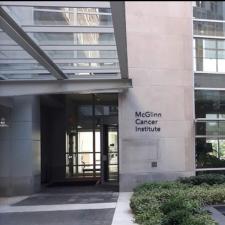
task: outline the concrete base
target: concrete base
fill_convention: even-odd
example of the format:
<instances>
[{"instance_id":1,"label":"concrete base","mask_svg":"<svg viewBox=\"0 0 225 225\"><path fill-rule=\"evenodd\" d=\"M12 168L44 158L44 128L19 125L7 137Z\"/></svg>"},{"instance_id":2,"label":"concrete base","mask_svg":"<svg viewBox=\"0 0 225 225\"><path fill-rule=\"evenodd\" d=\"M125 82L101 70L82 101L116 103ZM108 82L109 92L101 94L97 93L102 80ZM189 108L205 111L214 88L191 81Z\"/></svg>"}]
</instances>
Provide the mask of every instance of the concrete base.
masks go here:
<instances>
[{"instance_id":1,"label":"concrete base","mask_svg":"<svg viewBox=\"0 0 225 225\"><path fill-rule=\"evenodd\" d=\"M11 177L7 178L0 178L0 196L12 196L25 195L29 195L37 192L40 191L41 187L40 182L40 176L35 176L33 177L16 177L12 179Z\"/></svg>"},{"instance_id":2,"label":"concrete base","mask_svg":"<svg viewBox=\"0 0 225 225\"><path fill-rule=\"evenodd\" d=\"M175 180L180 177L190 176L195 175L195 172L194 171L184 172L168 172L164 171L166 172L143 173L131 174L128 173L124 174L120 174L120 192L128 192L133 191L133 189L137 186L146 182L155 181L156 181Z\"/></svg>"}]
</instances>

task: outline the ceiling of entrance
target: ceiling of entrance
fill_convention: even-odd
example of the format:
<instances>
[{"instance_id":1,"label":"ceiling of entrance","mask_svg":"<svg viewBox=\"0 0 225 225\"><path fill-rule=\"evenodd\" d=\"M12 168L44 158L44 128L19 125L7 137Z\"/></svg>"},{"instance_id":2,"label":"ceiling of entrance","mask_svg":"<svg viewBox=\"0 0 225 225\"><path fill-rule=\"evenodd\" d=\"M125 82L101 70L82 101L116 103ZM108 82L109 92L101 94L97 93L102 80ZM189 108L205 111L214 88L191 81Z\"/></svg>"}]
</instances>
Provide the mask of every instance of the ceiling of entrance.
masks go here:
<instances>
[{"instance_id":1,"label":"ceiling of entrance","mask_svg":"<svg viewBox=\"0 0 225 225\"><path fill-rule=\"evenodd\" d=\"M118 55L118 48L114 30L115 22L112 16L111 3L105 1L101 2L75 1L68 2L40 1L1 1L0 7L0 80L55 80L87 78L99 78L108 79L121 78L121 67Z\"/></svg>"}]
</instances>

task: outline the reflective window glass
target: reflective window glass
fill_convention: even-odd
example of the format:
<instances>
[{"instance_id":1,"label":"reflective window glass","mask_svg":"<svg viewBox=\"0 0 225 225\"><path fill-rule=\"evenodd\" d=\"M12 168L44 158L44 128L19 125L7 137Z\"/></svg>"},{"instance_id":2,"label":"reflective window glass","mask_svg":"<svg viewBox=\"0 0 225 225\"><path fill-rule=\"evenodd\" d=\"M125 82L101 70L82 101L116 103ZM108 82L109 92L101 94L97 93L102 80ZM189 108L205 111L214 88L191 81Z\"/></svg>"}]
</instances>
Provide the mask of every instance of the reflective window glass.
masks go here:
<instances>
[{"instance_id":1,"label":"reflective window glass","mask_svg":"<svg viewBox=\"0 0 225 225\"><path fill-rule=\"evenodd\" d=\"M193 17L195 18L204 19L221 20L225 20L225 5L224 1L196 1L194 5L193 3Z\"/></svg>"},{"instance_id":2,"label":"reflective window glass","mask_svg":"<svg viewBox=\"0 0 225 225\"><path fill-rule=\"evenodd\" d=\"M29 36L40 45L115 45L115 41L114 34L112 33L65 33L43 32L40 32L36 33L28 33Z\"/></svg>"}]
</instances>

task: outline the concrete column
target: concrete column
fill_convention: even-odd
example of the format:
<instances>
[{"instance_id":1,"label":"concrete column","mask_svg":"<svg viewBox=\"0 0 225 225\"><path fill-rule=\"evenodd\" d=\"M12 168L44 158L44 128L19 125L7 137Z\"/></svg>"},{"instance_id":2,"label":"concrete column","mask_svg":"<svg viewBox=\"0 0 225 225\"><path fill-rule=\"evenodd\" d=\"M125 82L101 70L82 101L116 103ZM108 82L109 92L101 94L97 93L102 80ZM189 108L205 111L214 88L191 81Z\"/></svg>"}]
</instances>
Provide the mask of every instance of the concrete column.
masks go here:
<instances>
[{"instance_id":1,"label":"concrete column","mask_svg":"<svg viewBox=\"0 0 225 225\"><path fill-rule=\"evenodd\" d=\"M6 123L10 126L9 127L0 128L0 196L2 196L7 195L8 189L10 185L10 179L9 181L10 171L10 153L11 131L10 127L11 112L12 100L10 99L0 98L0 118L3 117L6 119Z\"/></svg>"},{"instance_id":2,"label":"concrete column","mask_svg":"<svg viewBox=\"0 0 225 225\"><path fill-rule=\"evenodd\" d=\"M10 144L9 142L6 149L8 149L3 158L0 158L0 162L7 162L5 168L0 169L0 179L4 181L4 186L0 180L1 189L1 193L8 195L19 195L30 194L36 191L40 188L40 110L39 101L38 97L30 96L24 97L13 97L13 106L11 114L9 133Z\"/></svg>"},{"instance_id":3,"label":"concrete column","mask_svg":"<svg viewBox=\"0 0 225 225\"><path fill-rule=\"evenodd\" d=\"M194 154L194 109L193 92L192 43L192 6L191 2L165 2L155 1L151 2L126 2L126 19L128 64L129 76L132 80L134 86L125 93L119 94L119 116L120 150L120 191L130 191L134 187L143 182L155 180L167 180L174 179L180 176L188 176L194 174L195 157ZM137 118L144 120L153 120L158 121L153 125L138 125L134 122ZM160 116L140 117L136 116L134 112L151 112L156 113ZM136 127L142 128L147 127L158 127L161 131L137 131Z\"/></svg>"}]
</instances>

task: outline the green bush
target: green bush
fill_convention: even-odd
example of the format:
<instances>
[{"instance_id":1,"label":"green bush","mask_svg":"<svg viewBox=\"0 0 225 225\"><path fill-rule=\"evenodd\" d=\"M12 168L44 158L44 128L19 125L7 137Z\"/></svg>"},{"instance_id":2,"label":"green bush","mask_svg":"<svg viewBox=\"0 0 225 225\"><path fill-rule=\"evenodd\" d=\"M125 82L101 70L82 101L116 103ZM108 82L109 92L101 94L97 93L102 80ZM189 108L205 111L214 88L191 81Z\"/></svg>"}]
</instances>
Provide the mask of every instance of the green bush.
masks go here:
<instances>
[{"instance_id":1,"label":"green bush","mask_svg":"<svg viewBox=\"0 0 225 225\"><path fill-rule=\"evenodd\" d=\"M224 184L225 182L225 175L219 174L204 174L202 175L194 176L182 178L179 179L180 182L184 184L199 185L205 183L210 185L219 184Z\"/></svg>"},{"instance_id":2,"label":"green bush","mask_svg":"<svg viewBox=\"0 0 225 225\"><path fill-rule=\"evenodd\" d=\"M133 195L130 202L130 206L134 214L136 222L142 225L216 225L217 223L213 221L209 214L203 209L205 205L221 203L225 203L225 184L222 177L214 174L215 179L210 176L206 176L199 178L190 178L191 183L183 179L179 179L179 181L171 182L146 183L135 188ZM200 185L196 185L198 181Z\"/></svg>"},{"instance_id":3,"label":"green bush","mask_svg":"<svg viewBox=\"0 0 225 225\"><path fill-rule=\"evenodd\" d=\"M214 225L218 224L214 221L212 219L207 213L201 213L203 214L198 214L192 215L184 221L182 225Z\"/></svg>"}]
</instances>

